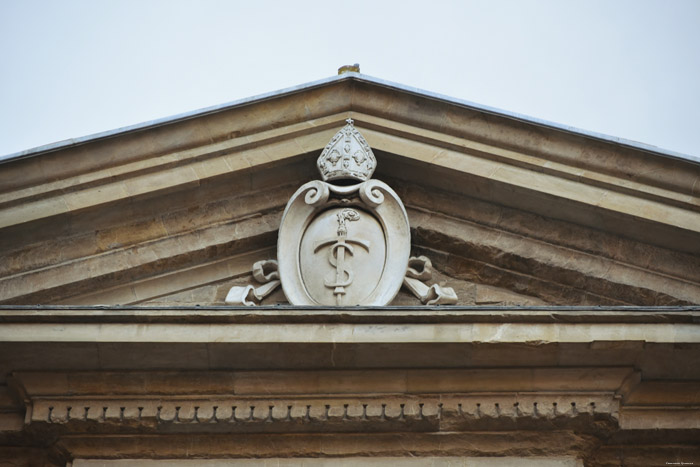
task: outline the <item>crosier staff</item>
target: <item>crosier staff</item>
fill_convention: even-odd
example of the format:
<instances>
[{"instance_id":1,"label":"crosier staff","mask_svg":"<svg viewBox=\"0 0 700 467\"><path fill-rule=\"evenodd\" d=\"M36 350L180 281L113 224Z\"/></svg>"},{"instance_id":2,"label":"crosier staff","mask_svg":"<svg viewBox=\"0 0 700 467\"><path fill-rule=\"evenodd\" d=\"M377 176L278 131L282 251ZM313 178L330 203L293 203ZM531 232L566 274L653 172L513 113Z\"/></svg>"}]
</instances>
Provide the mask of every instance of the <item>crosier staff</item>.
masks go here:
<instances>
[{"instance_id":1,"label":"crosier staff","mask_svg":"<svg viewBox=\"0 0 700 467\"><path fill-rule=\"evenodd\" d=\"M336 297L336 305L342 306L342 297L345 293L345 288L353 282L354 274L345 264L345 256L346 250L350 255L354 256L354 250L351 244L359 245L364 248L369 252L370 242L360 239L351 239L347 238L347 222L360 220L360 216L358 212L352 209L344 209L336 214L337 220L339 224L336 237L319 241L314 244L314 254L320 249L328 245L332 245L329 251L329 263L336 268L335 275L335 280L331 279L324 279L324 286L335 289L333 292Z\"/></svg>"}]
</instances>

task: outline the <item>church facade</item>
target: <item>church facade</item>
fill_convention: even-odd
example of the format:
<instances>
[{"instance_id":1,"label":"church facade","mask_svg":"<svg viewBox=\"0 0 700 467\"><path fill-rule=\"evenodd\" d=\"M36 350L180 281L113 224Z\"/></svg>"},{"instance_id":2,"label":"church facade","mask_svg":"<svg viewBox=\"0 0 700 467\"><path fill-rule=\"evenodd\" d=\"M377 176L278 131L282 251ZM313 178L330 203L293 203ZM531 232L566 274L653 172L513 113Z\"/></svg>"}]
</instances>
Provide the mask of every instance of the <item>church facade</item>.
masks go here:
<instances>
[{"instance_id":1,"label":"church facade","mask_svg":"<svg viewBox=\"0 0 700 467\"><path fill-rule=\"evenodd\" d=\"M23 152L0 159L0 465L81 466L170 465L193 466L340 465L591 466L700 464L700 159L531 119L347 71L332 78L185 115Z\"/></svg>"}]
</instances>

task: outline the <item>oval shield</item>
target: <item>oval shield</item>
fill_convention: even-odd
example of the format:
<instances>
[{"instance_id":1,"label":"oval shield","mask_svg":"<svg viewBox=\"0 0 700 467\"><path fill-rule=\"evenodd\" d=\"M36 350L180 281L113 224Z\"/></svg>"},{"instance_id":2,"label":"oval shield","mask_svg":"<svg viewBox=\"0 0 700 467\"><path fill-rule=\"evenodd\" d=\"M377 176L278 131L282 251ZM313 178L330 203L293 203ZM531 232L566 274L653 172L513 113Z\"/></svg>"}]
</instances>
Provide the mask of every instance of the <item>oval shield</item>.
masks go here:
<instances>
[{"instance_id":1,"label":"oval shield","mask_svg":"<svg viewBox=\"0 0 700 467\"><path fill-rule=\"evenodd\" d=\"M394 190L376 179L351 186L338 186L319 181L310 182L302 186L291 198L285 210L279 232L278 247L279 273L285 295L291 304L338 306L369 305L383 306L389 303L399 291L406 271L410 250L410 233L408 221L403 205Z\"/></svg>"},{"instance_id":2,"label":"oval shield","mask_svg":"<svg viewBox=\"0 0 700 467\"><path fill-rule=\"evenodd\" d=\"M360 304L372 293L380 280L386 258L386 247L383 230L380 223L368 212L358 208L346 208L336 207L319 213L311 222L302 236L299 253L301 278L308 294L315 302L326 304L333 303L337 305Z\"/></svg>"}]
</instances>

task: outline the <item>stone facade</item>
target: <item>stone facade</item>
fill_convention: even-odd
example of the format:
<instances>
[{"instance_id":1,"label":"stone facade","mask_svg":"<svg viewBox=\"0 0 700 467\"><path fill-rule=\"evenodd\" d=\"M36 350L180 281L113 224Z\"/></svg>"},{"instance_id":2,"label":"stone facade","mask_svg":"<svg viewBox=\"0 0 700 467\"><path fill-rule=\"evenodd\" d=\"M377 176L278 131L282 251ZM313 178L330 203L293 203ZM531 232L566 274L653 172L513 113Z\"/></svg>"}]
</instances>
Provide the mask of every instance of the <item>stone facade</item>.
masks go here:
<instances>
[{"instance_id":1,"label":"stone facade","mask_svg":"<svg viewBox=\"0 0 700 467\"><path fill-rule=\"evenodd\" d=\"M700 462L700 196L700 164L695 160L531 121L349 72L331 79L146 126L19 154L2 160L0 188L0 465L435 465L665 465ZM411 278L456 294L456 305L426 306L408 282L387 306L316 306L290 299L289 280L250 307L225 305L229 291L279 280L268 266L285 254L283 213L298 188L319 177L317 159L350 117L376 157L374 178L389 186L405 210L410 238L406 255L429 258ZM387 275L398 284L404 279L405 265Z\"/></svg>"}]
</instances>

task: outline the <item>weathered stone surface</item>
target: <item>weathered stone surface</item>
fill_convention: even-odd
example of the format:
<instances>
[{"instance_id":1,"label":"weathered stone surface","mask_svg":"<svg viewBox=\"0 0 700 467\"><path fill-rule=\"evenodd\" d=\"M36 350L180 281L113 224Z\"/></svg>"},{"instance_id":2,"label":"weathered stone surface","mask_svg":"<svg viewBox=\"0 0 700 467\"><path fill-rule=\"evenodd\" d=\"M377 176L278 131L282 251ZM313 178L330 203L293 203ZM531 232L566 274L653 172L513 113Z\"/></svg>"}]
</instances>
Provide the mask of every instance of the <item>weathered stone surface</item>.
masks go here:
<instances>
[{"instance_id":1,"label":"weathered stone surface","mask_svg":"<svg viewBox=\"0 0 700 467\"><path fill-rule=\"evenodd\" d=\"M443 463L499 465L656 465L698 461L698 309L700 301L700 165L694 162L532 123L350 73L333 80L173 122L33 154L3 163L0 179L0 303L44 305L0 309L0 456L5 465L127 464L150 458L185 465L256 459L258 466L288 457L312 464L375 460L381 465ZM424 307L404 290L382 309L270 307L253 311L220 307L229 289L251 281L251 264L276 258L283 208L298 187L315 178L315 160L346 118L353 117L377 156L376 178L388 183L407 207L411 255L431 258L434 284L455 289L462 308ZM263 299L262 306L288 303L281 290ZM84 309L45 306L58 303L90 306Z\"/></svg>"},{"instance_id":2,"label":"weathered stone surface","mask_svg":"<svg viewBox=\"0 0 700 467\"><path fill-rule=\"evenodd\" d=\"M77 457L110 459L129 458L182 458L185 452L193 459L208 458L248 458L257 456L264 458L291 457L314 457L330 461L342 457L369 457L430 458L438 456L435 447L439 438L443 457L478 457L476 446L491 446L490 450L481 456L535 457L538 461L544 456L560 461L562 457L574 457L574 452L593 443L586 438L558 432L551 433L551 443L532 449L531 444L537 434L508 432L497 435L481 433L447 434L436 436L416 434L346 434L341 437L325 434L276 436L269 434L270 444L260 443L260 437L255 435L237 435L235 443L226 443L224 437L215 435L205 436L199 435L171 436L166 439L155 439L149 448L133 437L117 437L99 440L109 445L112 454L99 456L103 451L95 439L87 437L75 437L63 440L62 447L76 453Z\"/></svg>"},{"instance_id":3,"label":"weathered stone surface","mask_svg":"<svg viewBox=\"0 0 700 467\"><path fill-rule=\"evenodd\" d=\"M499 457L495 458L481 457L432 457L410 458L384 457L354 457L352 458L309 458L291 459L287 458L255 459L200 460L193 461L183 460L175 460L161 461L145 459L133 460L99 460L77 459L73 462L73 467L114 467L132 465L136 462L144 467L161 465L164 461L176 467L189 467L201 465L209 467L223 467L227 466L246 467L278 467L282 464L286 467L310 467L331 466L348 467L360 465L375 467L393 466L402 467L424 466L429 467L505 467L516 465L527 467L578 467L582 465L579 460L569 457L552 457L548 458L540 457L529 458L517 457Z\"/></svg>"}]
</instances>

